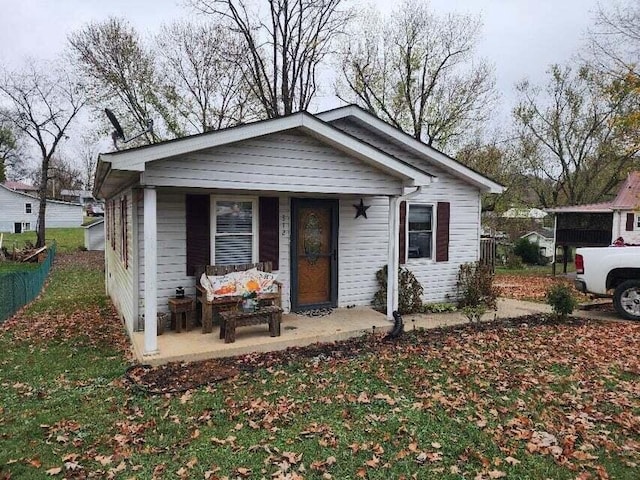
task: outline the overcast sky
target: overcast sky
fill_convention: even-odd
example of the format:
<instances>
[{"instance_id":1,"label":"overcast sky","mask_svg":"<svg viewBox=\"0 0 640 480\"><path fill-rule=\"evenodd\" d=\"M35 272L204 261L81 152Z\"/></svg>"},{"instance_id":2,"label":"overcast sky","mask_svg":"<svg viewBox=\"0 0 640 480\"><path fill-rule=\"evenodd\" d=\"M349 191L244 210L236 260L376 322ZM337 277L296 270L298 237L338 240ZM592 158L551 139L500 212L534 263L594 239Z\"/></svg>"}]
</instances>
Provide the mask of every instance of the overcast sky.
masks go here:
<instances>
[{"instance_id":1,"label":"overcast sky","mask_svg":"<svg viewBox=\"0 0 640 480\"><path fill-rule=\"evenodd\" d=\"M514 103L514 84L526 77L538 84L545 80L545 72L551 63L562 63L578 53L584 41L584 33L591 20L598 0L431 0L432 8L439 13L455 12L481 14L484 26L478 53L495 65L497 87L503 101L497 115L505 121ZM16 68L27 57L52 59L64 49L67 35L90 21L102 20L111 15L125 17L144 35L152 35L161 24L194 14L179 0L0 0L0 65ZM325 109L337 106L339 100L328 94L317 101L316 108ZM384 13L392 10L402 0L373 0Z\"/></svg>"}]
</instances>

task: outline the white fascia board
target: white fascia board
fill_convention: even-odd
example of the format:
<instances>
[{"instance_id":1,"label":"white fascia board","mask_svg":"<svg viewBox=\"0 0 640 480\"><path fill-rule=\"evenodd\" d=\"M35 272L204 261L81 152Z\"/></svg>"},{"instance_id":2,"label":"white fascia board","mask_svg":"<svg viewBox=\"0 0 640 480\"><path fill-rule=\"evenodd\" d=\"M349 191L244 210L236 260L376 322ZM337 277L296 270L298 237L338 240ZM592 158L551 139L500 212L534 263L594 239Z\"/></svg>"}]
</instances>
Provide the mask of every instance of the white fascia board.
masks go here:
<instances>
[{"instance_id":1,"label":"white fascia board","mask_svg":"<svg viewBox=\"0 0 640 480\"><path fill-rule=\"evenodd\" d=\"M435 178L392 157L322 121L307 113L301 112L290 116L263 121L222 130L144 148L108 154L103 154L99 157L105 162L111 162L111 170L144 171L147 162L176 156L296 128L303 128L317 138L334 147L381 169L392 175L402 177L406 186L430 185Z\"/></svg>"},{"instance_id":2,"label":"white fascia board","mask_svg":"<svg viewBox=\"0 0 640 480\"><path fill-rule=\"evenodd\" d=\"M466 179L488 193L504 193L505 187L468 168L444 154L421 142L385 122L377 117L354 105L349 105L328 111L319 113L316 116L324 121L329 122L351 116L356 118L375 129L398 140L411 151L421 156L424 156L451 171Z\"/></svg>"},{"instance_id":3,"label":"white fascia board","mask_svg":"<svg viewBox=\"0 0 640 480\"><path fill-rule=\"evenodd\" d=\"M311 135L332 146L395 176L401 176L405 181L405 186L425 186L434 182L436 178L400 161L369 145L310 115L306 115L303 119L303 126Z\"/></svg>"}]
</instances>

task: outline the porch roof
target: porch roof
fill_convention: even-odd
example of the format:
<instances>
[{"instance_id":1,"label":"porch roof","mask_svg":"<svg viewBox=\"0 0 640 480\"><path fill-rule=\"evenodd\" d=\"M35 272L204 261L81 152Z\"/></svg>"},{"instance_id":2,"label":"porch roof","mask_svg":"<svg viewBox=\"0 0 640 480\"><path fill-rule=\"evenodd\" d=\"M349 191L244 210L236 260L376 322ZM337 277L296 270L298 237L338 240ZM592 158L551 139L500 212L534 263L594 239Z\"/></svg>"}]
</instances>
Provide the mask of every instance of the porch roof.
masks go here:
<instances>
[{"instance_id":1,"label":"porch roof","mask_svg":"<svg viewBox=\"0 0 640 480\"><path fill-rule=\"evenodd\" d=\"M115 190L115 184L122 186L138 180L141 172L144 172L148 163L233 143L295 129L307 134L328 145L351 156L369 164L394 177L401 179L404 186L425 186L437 180L436 177L357 138L336 128L317 117L306 112L299 112L288 116L266 120L163 142L156 144L99 155L94 192L97 196L104 197L106 192Z\"/></svg>"}]
</instances>

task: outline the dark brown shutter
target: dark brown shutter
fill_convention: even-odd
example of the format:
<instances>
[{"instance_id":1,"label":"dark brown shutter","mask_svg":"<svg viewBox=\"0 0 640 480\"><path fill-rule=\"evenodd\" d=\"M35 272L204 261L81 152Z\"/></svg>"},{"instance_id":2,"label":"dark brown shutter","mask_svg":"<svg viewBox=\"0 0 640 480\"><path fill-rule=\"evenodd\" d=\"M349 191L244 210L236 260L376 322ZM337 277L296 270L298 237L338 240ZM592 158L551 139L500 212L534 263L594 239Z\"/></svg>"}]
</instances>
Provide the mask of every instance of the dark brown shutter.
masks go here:
<instances>
[{"instance_id":1,"label":"dark brown shutter","mask_svg":"<svg viewBox=\"0 0 640 480\"><path fill-rule=\"evenodd\" d=\"M399 264L406 264L406 233L407 211L407 202L404 201L400 203L399 216Z\"/></svg>"},{"instance_id":2,"label":"dark brown shutter","mask_svg":"<svg viewBox=\"0 0 640 480\"><path fill-rule=\"evenodd\" d=\"M279 197L259 197L259 262L271 262L273 271L279 269Z\"/></svg>"},{"instance_id":3,"label":"dark brown shutter","mask_svg":"<svg viewBox=\"0 0 640 480\"><path fill-rule=\"evenodd\" d=\"M438 202L437 207L436 255L436 262L449 261L449 236L450 214L450 202Z\"/></svg>"},{"instance_id":4,"label":"dark brown shutter","mask_svg":"<svg viewBox=\"0 0 640 480\"><path fill-rule=\"evenodd\" d=\"M626 231L633 231L634 229L634 217L635 217L634 213L627 213L626 218Z\"/></svg>"},{"instance_id":5,"label":"dark brown shutter","mask_svg":"<svg viewBox=\"0 0 640 480\"><path fill-rule=\"evenodd\" d=\"M209 195L186 195L186 240L187 262L187 275L195 275L195 266L200 265L210 265L210 199Z\"/></svg>"}]
</instances>

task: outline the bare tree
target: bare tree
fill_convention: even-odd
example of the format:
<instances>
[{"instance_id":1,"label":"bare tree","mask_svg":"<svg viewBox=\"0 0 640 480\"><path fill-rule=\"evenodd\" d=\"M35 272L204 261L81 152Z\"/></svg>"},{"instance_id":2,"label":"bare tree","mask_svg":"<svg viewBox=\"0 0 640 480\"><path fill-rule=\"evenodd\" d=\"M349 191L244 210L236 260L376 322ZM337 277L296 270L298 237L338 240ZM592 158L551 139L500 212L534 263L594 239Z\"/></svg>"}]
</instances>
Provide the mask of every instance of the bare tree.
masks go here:
<instances>
[{"instance_id":1,"label":"bare tree","mask_svg":"<svg viewBox=\"0 0 640 480\"><path fill-rule=\"evenodd\" d=\"M0 111L0 182L5 181L9 177L21 177L22 169L22 165L20 153L20 145L18 135L12 123L6 120L8 114Z\"/></svg>"},{"instance_id":2,"label":"bare tree","mask_svg":"<svg viewBox=\"0 0 640 480\"><path fill-rule=\"evenodd\" d=\"M93 190L94 180L99 151L95 143L88 138L84 138L82 143L76 153L80 169L79 168L81 182L84 189L89 190Z\"/></svg>"},{"instance_id":3,"label":"bare tree","mask_svg":"<svg viewBox=\"0 0 640 480\"><path fill-rule=\"evenodd\" d=\"M590 55L589 61L596 64L602 71L619 76L631 72L638 76L638 60L640 56L640 3L636 0L617 1L607 2L607 8L600 4L595 14L594 24L588 31L588 43Z\"/></svg>"},{"instance_id":4,"label":"bare tree","mask_svg":"<svg viewBox=\"0 0 640 480\"><path fill-rule=\"evenodd\" d=\"M630 148L615 121L618 115L625 110L630 99L628 95L610 95L602 87L597 77L588 66L575 69L553 65L549 71L550 77L544 90L525 81L518 85L520 100L514 111L514 117L520 138L520 156L525 164L525 173L531 174L531 186L536 191L541 206L548 207L601 201L605 198L633 166L638 147Z\"/></svg>"},{"instance_id":5,"label":"bare tree","mask_svg":"<svg viewBox=\"0 0 640 480\"><path fill-rule=\"evenodd\" d=\"M368 20L362 22L364 28L352 38L344 52L342 61L343 79L337 84L338 96L345 101L353 101L397 127L430 145L445 148L486 118L495 99L493 69L483 61L474 61L474 51L481 29L480 19L467 15L449 14L442 17L435 16L424 0L409 0L393 13L390 19L382 21L368 12Z\"/></svg>"},{"instance_id":6,"label":"bare tree","mask_svg":"<svg viewBox=\"0 0 640 480\"><path fill-rule=\"evenodd\" d=\"M244 80L261 106L265 117L271 118L289 114L293 112L307 110L318 88L316 75L320 66L330 52L334 41L343 33L351 15L349 11L341 9L342 0L270 0L268 13L263 18L256 9L250 10L249 0L190 0L193 6L205 14L211 14L230 23L232 29L240 38L243 48L234 59L242 70Z\"/></svg>"},{"instance_id":7,"label":"bare tree","mask_svg":"<svg viewBox=\"0 0 640 480\"><path fill-rule=\"evenodd\" d=\"M81 190L83 186L82 172L77 168L68 160L57 154L49 161L46 188L46 194L47 198L58 199L62 198L62 190ZM33 183L39 188L43 177L41 166L39 166L31 171L31 178Z\"/></svg>"},{"instance_id":8,"label":"bare tree","mask_svg":"<svg viewBox=\"0 0 640 480\"><path fill-rule=\"evenodd\" d=\"M230 59L239 57L241 50L236 37L232 34L226 26L212 22L196 24L184 22L177 22L163 28L157 38L157 56L159 60L159 71L163 74L161 78L161 93L167 105L176 112L175 117L184 121L183 131L197 133L237 125L252 116L252 106L249 100L250 91L242 81L242 71L238 64Z\"/></svg>"},{"instance_id":9,"label":"bare tree","mask_svg":"<svg viewBox=\"0 0 640 480\"><path fill-rule=\"evenodd\" d=\"M103 22L91 23L70 35L69 42L73 56L93 100L93 106L103 108L108 105L122 120L123 126L140 130L146 129L148 119L153 119L157 127L161 127L162 120L169 136L179 136L183 134L159 100L156 88L157 84L157 76L153 56L143 43L137 32L126 20L112 17ZM159 135L148 133L143 137L149 143L159 140Z\"/></svg>"},{"instance_id":10,"label":"bare tree","mask_svg":"<svg viewBox=\"0 0 640 480\"><path fill-rule=\"evenodd\" d=\"M39 185L39 208L36 247L45 246L45 223L47 183L50 163L55 154L60 143L66 139L68 130L72 122L87 100L83 91L66 72L48 65L39 65L31 64L23 72L2 72L0 84L0 96L6 100L8 107L7 111L1 113L4 120L10 122L16 130L24 134L39 149L41 174Z\"/></svg>"}]
</instances>

